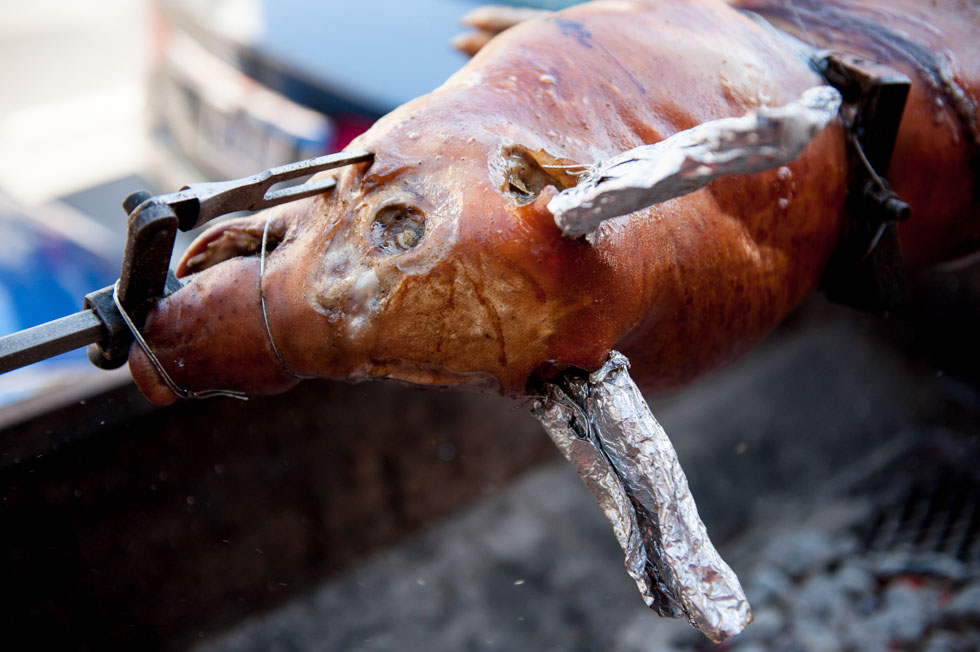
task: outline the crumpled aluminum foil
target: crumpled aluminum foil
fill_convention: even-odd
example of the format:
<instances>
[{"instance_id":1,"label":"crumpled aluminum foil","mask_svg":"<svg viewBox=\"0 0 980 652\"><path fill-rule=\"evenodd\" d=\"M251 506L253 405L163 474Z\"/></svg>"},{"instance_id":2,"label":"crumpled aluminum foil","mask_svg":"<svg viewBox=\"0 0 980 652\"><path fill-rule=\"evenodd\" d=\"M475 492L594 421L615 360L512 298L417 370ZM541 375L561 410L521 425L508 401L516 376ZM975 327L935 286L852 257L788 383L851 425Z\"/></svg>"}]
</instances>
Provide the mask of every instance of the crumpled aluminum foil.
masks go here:
<instances>
[{"instance_id":1,"label":"crumpled aluminum foil","mask_svg":"<svg viewBox=\"0 0 980 652\"><path fill-rule=\"evenodd\" d=\"M629 362L622 354L613 351L604 365L586 379L566 376L561 385L548 385L548 398L535 401L531 413L538 418L566 458L571 461L607 516L626 555L626 570L637 584L645 603L662 616L683 617L715 643L739 634L752 620L752 613L737 577L716 551L699 516L685 476L670 441L628 373Z\"/></svg>"},{"instance_id":2,"label":"crumpled aluminum foil","mask_svg":"<svg viewBox=\"0 0 980 652\"><path fill-rule=\"evenodd\" d=\"M577 185L564 190L549 201L548 207L558 225L567 236L579 236L591 233L602 221L627 214L695 191L721 175L755 173L785 164L798 158L806 147L837 114L841 101L840 93L830 86L819 86L806 90L799 99L781 107L765 107L741 117L714 120L680 132L656 144L641 146L595 164L588 168Z\"/></svg>"}]
</instances>

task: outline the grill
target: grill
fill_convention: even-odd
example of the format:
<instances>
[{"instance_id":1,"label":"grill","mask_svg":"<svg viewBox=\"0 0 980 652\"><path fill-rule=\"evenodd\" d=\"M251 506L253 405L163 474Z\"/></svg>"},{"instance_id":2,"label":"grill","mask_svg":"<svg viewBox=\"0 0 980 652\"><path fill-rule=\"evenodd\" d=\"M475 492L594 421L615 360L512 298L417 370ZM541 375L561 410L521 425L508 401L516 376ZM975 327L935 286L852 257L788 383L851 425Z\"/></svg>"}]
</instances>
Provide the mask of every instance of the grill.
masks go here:
<instances>
[{"instance_id":1,"label":"grill","mask_svg":"<svg viewBox=\"0 0 980 652\"><path fill-rule=\"evenodd\" d=\"M621 652L719 650L681 621L656 618L639 600L607 523L575 473L562 462L536 469L514 484L508 479L535 461L554 459L554 447L523 411L483 396L415 392L389 385L313 383L285 395L248 402L187 403L154 413L130 385L2 426L0 548L9 576L4 624L8 637L58 648L229 651L280 649L438 650L501 649L617 650ZM852 313L828 315L820 302L795 318L796 334L776 333L758 353L683 394L656 402L653 411L671 434L710 532L741 579L757 619L728 649L744 652L911 650L925 652L980 650L980 436L976 319L957 318L980 305L980 285L948 309L916 310L933 324L970 334L928 337L894 317L889 322L902 353L882 344L882 330ZM913 340L959 346L944 364L919 366L908 351Z\"/></svg>"},{"instance_id":2,"label":"grill","mask_svg":"<svg viewBox=\"0 0 980 652\"><path fill-rule=\"evenodd\" d=\"M863 535L864 549L871 551L890 551L914 554L939 554L975 567L980 564L980 477L951 467L939 467L929 475L928 480L918 482L907 490L898 501L878 510Z\"/></svg>"},{"instance_id":3,"label":"grill","mask_svg":"<svg viewBox=\"0 0 980 652\"><path fill-rule=\"evenodd\" d=\"M689 638L676 641L677 649L761 651L841 651L908 650L936 652L963 652L980 649L980 466L970 453L970 442L940 434L875 462L866 459L855 466L861 477L836 488L835 495L800 525L778 524L773 531L757 530L751 538L766 543L751 553L750 571L742 576L757 617L756 623L728 646L714 646Z\"/></svg>"}]
</instances>

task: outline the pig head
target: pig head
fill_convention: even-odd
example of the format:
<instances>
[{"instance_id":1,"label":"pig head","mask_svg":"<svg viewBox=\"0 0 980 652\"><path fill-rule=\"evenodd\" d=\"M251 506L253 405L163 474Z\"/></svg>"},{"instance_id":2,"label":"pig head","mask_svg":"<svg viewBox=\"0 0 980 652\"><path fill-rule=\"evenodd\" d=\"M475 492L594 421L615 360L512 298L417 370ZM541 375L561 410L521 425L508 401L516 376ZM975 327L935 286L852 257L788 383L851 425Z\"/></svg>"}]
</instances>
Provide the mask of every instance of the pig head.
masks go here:
<instances>
[{"instance_id":1,"label":"pig head","mask_svg":"<svg viewBox=\"0 0 980 652\"><path fill-rule=\"evenodd\" d=\"M596 370L614 347L631 358L634 377L650 390L675 388L754 345L814 287L838 237L846 176L842 129L827 128L798 160L775 171L716 180L700 191L603 223L590 241L564 237L546 208L549 198L577 181L570 172L645 143L653 143L705 121L742 115L765 104L783 105L822 81L808 63L754 22L720 2L667 2L630 4L595 2L515 27L495 38L441 87L393 111L350 145L374 152L374 160L335 171L337 188L320 196L211 228L190 248L177 271L188 283L149 311L145 338L177 384L193 390L232 389L255 393L279 392L306 376L351 380L386 378L427 386L460 387L512 396L534 393L534 379L566 367ZM155 402L174 400L140 349L134 348L130 366L140 388ZM268 223L270 245L265 252L260 301L261 238Z\"/></svg>"},{"instance_id":2,"label":"pig head","mask_svg":"<svg viewBox=\"0 0 980 652\"><path fill-rule=\"evenodd\" d=\"M275 393L293 386L299 377L323 377L352 381L382 377L428 386L467 388L510 395L523 394L535 369L547 360L587 367L599 364L632 315L599 309L608 290L613 262L585 242L562 237L545 205L568 175L545 167L550 158L531 136L505 124L447 128L438 111L418 112L409 104L353 144L377 152L373 162L351 166L337 173L337 188L322 195L212 227L189 248L176 271L186 286L157 304L146 321L144 336L175 382L188 390L231 389L254 393ZM138 385L151 400L164 404L174 399L138 347L134 347L130 365ZM267 246L261 262L262 234L267 227Z\"/></svg>"}]
</instances>

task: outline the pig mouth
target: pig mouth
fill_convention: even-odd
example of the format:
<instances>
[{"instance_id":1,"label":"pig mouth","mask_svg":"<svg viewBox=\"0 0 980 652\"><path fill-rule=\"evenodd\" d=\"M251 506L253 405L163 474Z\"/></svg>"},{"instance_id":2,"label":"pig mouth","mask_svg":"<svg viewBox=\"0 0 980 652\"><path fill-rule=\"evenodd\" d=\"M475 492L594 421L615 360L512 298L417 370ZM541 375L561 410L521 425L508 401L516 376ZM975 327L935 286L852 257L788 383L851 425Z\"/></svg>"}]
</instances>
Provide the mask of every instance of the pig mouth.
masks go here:
<instances>
[{"instance_id":1,"label":"pig mouth","mask_svg":"<svg viewBox=\"0 0 980 652\"><path fill-rule=\"evenodd\" d=\"M267 225L266 253L285 241L289 222L278 213L261 214L225 221L209 228L192 243L177 266L177 275L186 279L184 287L157 303L149 313L142 331L158 359L177 387L196 392L198 396L213 394L218 389L255 393L275 393L293 386L299 380L278 358L262 300L261 287L261 261L263 234ZM130 368L136 382L151 401L161 405L172 403L181 395L163 380L143 349L134 345L130 358ZM242 291L242 286L251 286L255 291Z\"/></svg>"},{"instance_id":2,"label":"pig mouth","mask_svg":"<svg viewBox=\"0 0 980 652\"><path fill-rule=\"evenodd\" d=\"M270 253L284 240L287 228L286 220L273 216L256 215L230 220L213 226L200 235L190 246L182 257L176 271L176 275L181 278L204 270L234 258L256 256L261 252L264 232L268 223L265 252Z\"/></svg>"}]
</instances>

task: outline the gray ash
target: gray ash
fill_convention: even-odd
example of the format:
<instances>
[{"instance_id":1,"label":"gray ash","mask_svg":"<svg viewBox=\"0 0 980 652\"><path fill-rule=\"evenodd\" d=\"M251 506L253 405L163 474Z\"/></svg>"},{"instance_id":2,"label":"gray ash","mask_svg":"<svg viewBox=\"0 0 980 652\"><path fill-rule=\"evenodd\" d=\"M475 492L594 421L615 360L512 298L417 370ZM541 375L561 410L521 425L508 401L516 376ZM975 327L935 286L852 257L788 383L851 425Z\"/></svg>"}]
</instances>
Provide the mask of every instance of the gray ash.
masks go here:
<instances>
[{"instance_id":1,"label":"gray ash","mask_svg":"<svg viewBox=\"0 0 980 652\"><path fill-rule=\"evenodd\" d=\"M720 646L690 638L675 641L676 649L751 652L864 652L868 651L967 652L980 651L980 474L977 466L966 460L953 461L934 448L909 451L865 476L834 503L810 514L801 525L783 517L783 525L749 534L741 577L756 620L739 638Z\"/></svg>"},{"instance_id":2,"label":"gray ash","mask_svg":"<svg viewBox=\"0 0 980 652\"><path fill-rule=\"evenodd\" d=\"M744 578L747 593L757 620L739 637L727 646L697 645L698 650L768 651L789 652L903 650L955 652L980 650L980 571L945 555L926 555L892 552L856 552L860 544L858 536L834 535L807 527L775 536L761 553L759 562ZM824 554L826 550L841 551L831 555Z\"/></svg>"}]
</instances>

